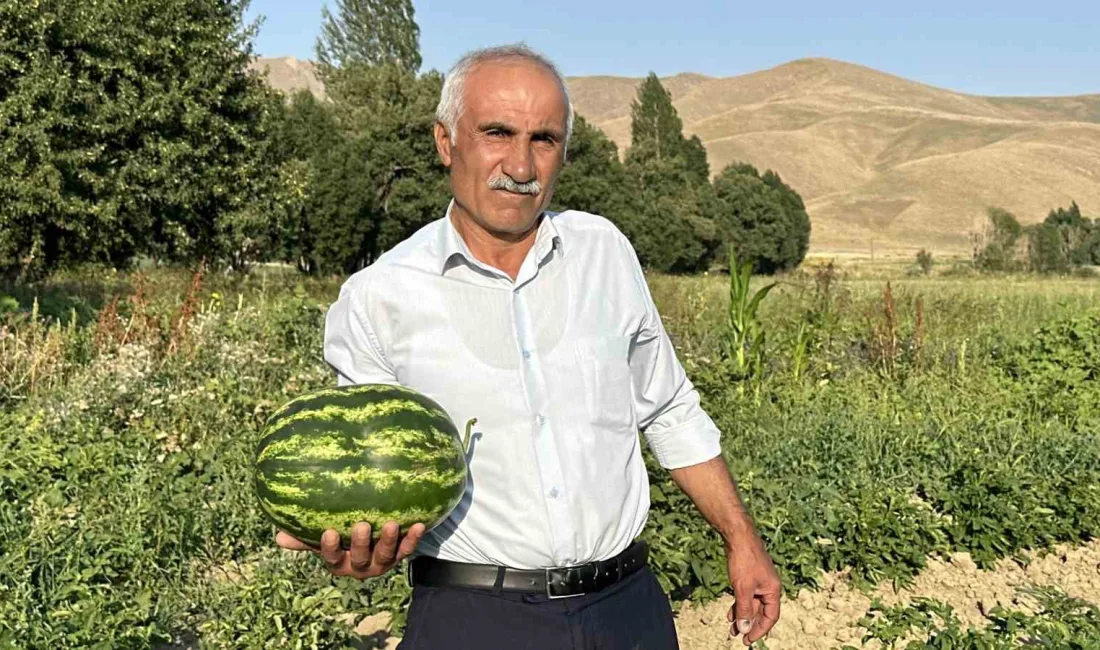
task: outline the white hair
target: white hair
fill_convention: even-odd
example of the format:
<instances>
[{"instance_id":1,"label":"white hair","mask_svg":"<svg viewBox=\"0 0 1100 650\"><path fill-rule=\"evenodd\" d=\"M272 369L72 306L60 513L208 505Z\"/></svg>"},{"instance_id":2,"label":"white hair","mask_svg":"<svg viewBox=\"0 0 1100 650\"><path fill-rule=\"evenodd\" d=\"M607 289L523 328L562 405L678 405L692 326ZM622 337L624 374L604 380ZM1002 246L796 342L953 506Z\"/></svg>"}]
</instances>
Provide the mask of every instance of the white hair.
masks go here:
<instances>
[{"instance_id":1,"label":"white hair","mask_svg":"<svg viewBox=\"0 0 1100 650\"><path fill-rule=\"evenodd\" d=\"M525 61L541 66L552 74L560 85L566 105L566 120L565 139L563 146L567 147L573 130L574 118L574 111L567 85L563 77L557 68L549 59L521 43L480 49L469 52L457 61L447 74L445 78L436 112L436 119L445 126L448 131L452 145L456 143L457 123L464 110L463 101L466 81L471 71L481 64L492 61Z\"/></svg>"}]
</instances>

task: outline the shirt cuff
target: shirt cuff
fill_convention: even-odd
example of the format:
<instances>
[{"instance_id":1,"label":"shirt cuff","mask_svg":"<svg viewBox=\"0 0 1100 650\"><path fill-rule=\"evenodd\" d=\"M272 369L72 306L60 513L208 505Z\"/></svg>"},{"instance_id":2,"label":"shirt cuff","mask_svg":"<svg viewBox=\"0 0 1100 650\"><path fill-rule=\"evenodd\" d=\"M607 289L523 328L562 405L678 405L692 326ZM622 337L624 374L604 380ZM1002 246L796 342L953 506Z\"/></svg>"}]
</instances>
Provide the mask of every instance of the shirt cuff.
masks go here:
<instances>
[{"instance_id":1,"label":"shirt cuff","mask_svg":"<svg viewBox=\"0 0 1100 650\"><path fill-rule=\"evenodd\" d=\"M655 430L651 427L645 434L651 449L662 468L672 470L705 462L721 454L721 433L710 417L704 413L674 427Z\"/></svg>"}]
</instances>

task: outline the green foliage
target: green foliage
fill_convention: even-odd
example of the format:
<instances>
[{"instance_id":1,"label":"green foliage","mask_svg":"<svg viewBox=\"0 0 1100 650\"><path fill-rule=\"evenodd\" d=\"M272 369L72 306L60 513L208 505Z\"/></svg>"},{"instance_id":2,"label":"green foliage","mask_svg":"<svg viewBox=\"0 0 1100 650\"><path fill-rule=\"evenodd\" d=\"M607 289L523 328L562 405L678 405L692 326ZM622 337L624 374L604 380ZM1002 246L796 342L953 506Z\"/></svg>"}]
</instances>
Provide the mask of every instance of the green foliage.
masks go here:
<instances>
[{"instance_id":1,"label":"green foliage","mask_svg":"<svg viewBox=\"0 0 1100 650\"><path fill-rule=\"evenodd\" d=\"M713 182L716 199L715 218L723 243L735 247L739 258L752 261L755 271L769 273L793 268L802 262L808 250L810 230L810 220L800 197L773 172L769 170L762 177L752 165L735 163L726 167Z\"/></svg>"},{"instance_id":2,"label":"green foliage","mask_svg":"<svg viewBox=\"0 0 1100 650\"><path fill-rule=\"evenodd\" d=\"M637 188L619 158L616 145L599 129L578 115L575 119L573 132L568 147L566 161L555 188L552 207L557 210L573 209L604 216L623 229L637 207L635 195Z\"/></svg>"},{"instance_id":3,"label":"green foliage","mask_svg":"<svg viewBox=\"0 0 1100 650\"><path fill-rule=\"evenodd\" d=\"M410 0L336 0L336 14L331 13L326 4L322 9L321 33L317 40L316 51L323 76L328 76L334 69L357 65L372 67L391 65L409 73L416 73L421 65L419 46L419 28L414 19L414 8Z\"/></svg>"},{"instance_id":4,"label":"green foliage","mask_svg":"<svg viewBox=\"0 0 1100 650\"><path fill-rule=\"evenodd\" d=\"M686 162L687 168L692 177L700 182L705 183L709 181L710 177L710 170L706 150L700 138L696 135L692 135L691 138L684 140L682 154Z\"/></svg>"},{"instance_id":5,"label":"green foliage","mask_svg":"<svg viewBox=\"0 0 1100 650\"><path fill-rule=\"evenodd\" d=\"M985 614L986 625L977 628L964 626L951 606L931 598L920 597L907 604L888 607L876 601L871 610L859 623L867 630L862 642L877 641L886 649L901 648L912 650L1006 650L1027 646L1084 650L1096 647L1096 641L1100 636L1100 611L1093 605L1079 599L1069 597L1058 588L1041 587L1018 590L1025 599L1034 603L1035 613L1012 610L998 605ZM856 650L850 646L845 646L843 650Z\"/></svg>"},{"instance_id":6,"label":"green foliage","mask_svg":"<svg viewBox=\"0 0 1100 650\"><path fill-rule=\"evenodd\" d=\"M1003 271L1012 270L1016 263L1016 244L1023 232L1023 228L1013 214L1003 209L993 207L986 212L988 220L983 230L972 236L974 262L977 268L984 271Z\"/></svg>"},{"instance_id":7,"label":"green foliage","mask_svg":"<svg viewBox=\"0 0 1100 650\"><path fill-rule=\"evenodd\" d=\"M1026 392L1034 408L1046 413L1057 413L1079 417L1100 417L1096 386L1100 379L1100 314L1092 313L1061 320L1039 328L1029 339L1008 349L999 360L999 364L1010 378Z\"/></svg>"},{"instance_id":8,"label":"green foliage","mask_svg":"<svg viewBox=\"0 0 1100 650\"><path fill-rule=\"evenodd\" d=\"M1050 212L1044 222L1035 226L1029 231L1028 246L1029 261L1032 270L1042 273L1064 273L1075 267L1100 263L1100 220L1094 220L1082 217L1078 205L1074 201L1068 209L1058 208Z\"/></svg>"},{"instance_id":9,"label":"green foliage","mask_svg":"<svg viewBox=\"0 0 1100 650\"><path fill-rule=\"evenodd\" d=\"M434 110L442 84L442 77L434 72L418 77L391 67L368 68L358 67L341 72L344 77L336 110L338 123L344 134L343 141L316 158L312 228L317 262L323 272L352 272L371 263L374 259L422 226L444 214L450 192L445 170L435 151L432 133Z\"/></svg>"},{"instance_id":10,"label":"green foliage","mask_svg":"<svg viewBox=\"0 0 1100 650\"><path fill-rule=\"evenodd\" d=\"M651 269L669 272L694 272L707 269L719 245L718 233L713 220L713 192L709 184L705 150L698 138L684 139L681 122L669 95L655 74L651 73L641 83L632 106L632 146L626 153L625 168L628 177L631 199L622 218L617 221L634 246L643 265Z\"/></svg>"},{"instance_id":11,"label":"green foliage","mask_svg":"<svg viewBox=\"0 0 1100 650\"><path fill-rule=\"evenodd\" d=\"M340 80L331 87L332 104L322 104L307 94L296 95L280 115L276 141L285 161L284 169L300 189L281 204L286 206L273 226L272 238L282 259L295 263L300 270L310 273L351 273L365 266L420 227L444 214L449 193L445 169L439 162L432 137L435 106L443 79L435 72L418 76L391 66L350 65L333 74Z\"/></svg>"},{"instance_id":12,"label":"green foliage","mask_svg":"<svg viewBox=\"0 0 1100 650\"><path fill-rule=\"evenodd\" d=\"M201 647L355 647L354 621L381 611L394 612L393 633L400 634L409 592L400 573L364 583L329 577L316 558L278 551L250 488L250 455L260 428L272 410L288 398L333 382L319 352L325 306L335 297L339 284L259 269L251 275L214 276L210 286L179 272L59 276L44 284L9 286L20 310L0 316L0 625L0 644L30 648L145 648L187 639ZM1061 543L1077 543L1100 536L1100 390L1096 382L1100 318L1078 313L1096 300L1090 283L1000 282L981 277L937 284L927 303L930 324L922 363L885 377L876 360L862 352L868 310L884 308L880 283L858 284L826 267L804 280L793 273L762 298L745 283L745 263L740 276L648 277L658 308L706 408L724 433L722 452L790 593L817 586L823 571L844 571L855 586L909 582L930 556L967 550L981 566ZM657 580L672 597L704 601L729 590L722 541L644 447L652 507L645 531ZM864 626L885 643L912 631L933 647L971 647L968 634L1009 647L1011 630L1060 648L1095 636L1095 610L1064 599L1048 601L1037 614L997 613L986 632L962 630L931 609L873 614ZM775 342L806 337L804 371L793 375L787 346L770 346L760 361L751 398L739 391L722 357L730 313L753 317ZM929 280L897 281L897 304L909 304ZM899 309L895 331L904 343L914 317ZM742 342L753 341L752 325L742 325Z\"/></svg>"},{"instance_id":13,"label":"green foliage","mask_svg":"<svg viewBox=\"0 0 1100 650\"><path fill-rule=\"evenodd\" d=\"M1028 243L1028 252L1029 262L1032 270L1042 273L1063 273L1069 270L1071 263L1069 252L1065 244L1061 227L1050 223L1041 223L1029 232Z\"/></svg>"},{"instance_id":14,"label":"green foliage","mask_svg":"<svg viewBox=\"0 0 1100 650\"><path fill-rule=\"evenodd\" d=\"M713 258L719 244L719 236L714 223L709 217L713 194L709 184L696 184L692 178L692 173L683 157L661 158L648 152L650 144L631 149L626 159L625 168L635 189L635 207L622 221L623 230L634 246L643 265L654 270L679 273L706 270Z\"/></svg>"},{"instance_id":15,"label":"green foliage","mask_svg":"<svg viewBox=\"0 0 1100 650\"><path fill-rule=\"evenodd\" d=\"M761 302L777 284L771 283L759 288L750 296L750 288L752 261L739 264L735 253L731 249L729 262L730 268L730 300L727 327L726 356L732 362L735 378L747 378L760 374L763 364L767 330L758 318L758 312Z\"/></svg>"},{"instance_id":16,"label":"green foliage","mask_svg":"<svg viewBox=\"0 0 1100 650\"><path fill-rule=\"evenodd\" d=\"M921 271L925 275L929 275L932 270L934 262L932 253L922 248L917 254L916 258L916 262Z\"/></svg>"},{"instance_id":17,"label":"green foliage","mask_svg":"<svg viewBox=\"0 0 1100 650\"><path fill-rule=\"evenodd\" d=\"M270 199L271 171L264 158L270 95L260 80L247 72L251 54L240 3L205 0L66 2L49 1L37 3L3 3L0 12L0 126L0 273L35 275L64 266L93 261L125 268L137 254L168 260L218 259L240 266L261 253L256 246Z\"/></svg>"},{"instance_id":18,"label":"green foliage","mask_svg":"<svg viewBox=\"0 0 1100 650\"><path fill-rule=\"evenodd\" d=\"M1022 266L1017 259L1017 240L1026 235L1026 266L1035 272L1064 274L1081 267L1100 263L1100 219L1093 220L1082 216L1078 205L1073 201L1068 209L1059 207L1051 211L1043 222L1023 228L1011 213L992 207L989 212L989 222L984 231L973 236L975 267L987 271L1010 271Z\"/></svg>"}]
</instances>

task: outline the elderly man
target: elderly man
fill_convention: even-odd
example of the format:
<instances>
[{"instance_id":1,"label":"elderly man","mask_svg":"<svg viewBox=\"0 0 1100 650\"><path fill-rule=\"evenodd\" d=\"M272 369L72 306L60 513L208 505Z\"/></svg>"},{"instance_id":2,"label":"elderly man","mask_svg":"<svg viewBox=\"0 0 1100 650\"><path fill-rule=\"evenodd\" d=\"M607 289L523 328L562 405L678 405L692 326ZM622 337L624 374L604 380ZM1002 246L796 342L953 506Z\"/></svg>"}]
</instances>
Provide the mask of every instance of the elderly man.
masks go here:
<instances>
[{"instance_id":1,"label":"elderly man","mask_svg":"<svg viewBox=\"0 0 1100 650\"><path fill-rule=\"evenodd\" d=\"M356 525L349 550L341 550L335 530L327 532L319 551L333 574L361 579L381 575L408 557L413 592L403 649L677 648L670 603L646 565L646 546L637 540L647 520L649 489L637 431L641 430L658 460L723 538L736 603L729 613L732 634L742 634L746 645L762 637L779 618L781 586L772 562L740 499L719 450L719 433L675 356L630 243L608 220L584 212L547 212L565 156L574 118L567 88L553 64L521 45L475 51L459 61L446 77L434 132L439 157L449 169L453 198L445 216L425 227L346 281L327 318L323 353L342 383L394 383L411 387L437 400L457 422L478 418L467 494L448 520L427 534L420 523L402 532L390 521L372 546L369 524ZM303 551L304 545L280 532L278 544Z\"/></svg>"}]
</instances>

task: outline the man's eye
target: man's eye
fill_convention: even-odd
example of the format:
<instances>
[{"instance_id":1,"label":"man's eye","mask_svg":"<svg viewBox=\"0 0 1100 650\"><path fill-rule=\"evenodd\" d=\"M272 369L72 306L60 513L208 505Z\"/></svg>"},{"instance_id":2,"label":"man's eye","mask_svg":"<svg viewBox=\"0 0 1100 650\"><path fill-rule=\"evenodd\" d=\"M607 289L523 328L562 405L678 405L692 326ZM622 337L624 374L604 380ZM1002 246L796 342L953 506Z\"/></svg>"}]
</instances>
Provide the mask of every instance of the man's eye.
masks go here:
<instances>
[{"instance_id":1,"label":"man's eye","mask_svg":"<svg viewBox=\"0 0 1100 650\"><path fill-rule=\"evenodd\" d=\"M507 135L503 130L497 129L492 129L486 133L491 137L498 138L503 137Z\"/></svg>"}]
</instances>

